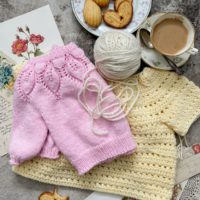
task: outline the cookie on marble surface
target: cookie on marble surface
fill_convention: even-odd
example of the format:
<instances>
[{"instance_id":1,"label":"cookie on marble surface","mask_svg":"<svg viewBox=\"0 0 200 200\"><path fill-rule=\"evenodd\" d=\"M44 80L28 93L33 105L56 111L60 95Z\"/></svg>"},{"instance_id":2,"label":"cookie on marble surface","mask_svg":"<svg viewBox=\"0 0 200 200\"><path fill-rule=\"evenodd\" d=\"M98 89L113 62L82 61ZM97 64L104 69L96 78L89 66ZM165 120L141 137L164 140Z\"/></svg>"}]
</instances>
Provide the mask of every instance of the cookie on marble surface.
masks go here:
<instances>
[{"instance_id":1,"label":"cookie on marble surface","mask_svg":"<svg viewBox=\"0 0 200 200\"><path fill-rule=\"evenodd\" d=\"M63 197L58 194L56 190L53 192L44 192L39 196L38 200L69 200L69 197Z\"/></svg>"}]
</instances>

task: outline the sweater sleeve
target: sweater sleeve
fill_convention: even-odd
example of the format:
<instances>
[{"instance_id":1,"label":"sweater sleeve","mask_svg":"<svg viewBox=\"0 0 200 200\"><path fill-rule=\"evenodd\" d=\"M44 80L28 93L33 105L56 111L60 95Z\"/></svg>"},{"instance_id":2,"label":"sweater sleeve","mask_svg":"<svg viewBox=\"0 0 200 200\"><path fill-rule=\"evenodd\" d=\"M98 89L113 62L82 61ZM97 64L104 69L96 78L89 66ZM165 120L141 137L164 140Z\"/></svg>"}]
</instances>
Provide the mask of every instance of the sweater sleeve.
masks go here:
<instances>
[{"instance_id":1,"label":"sweater sleeve","mask_svg":"<svg viewBox=\"0 0 200 200\"><path fill-rule=\"evenodd\" d=\"M16 86L19 82L19 79L15 85L13 107L13 122L12 126L10 142L9 147L10 160L10 164L15 165L17 165L21 163L26 160L30 159L39 154L40 150L41 150L46 138L47 134L47 129L43 120L40 114L36 108L27 100L23 99L22 95L19 91Z\"/></svg>"},{"instance_id":2,"label":"sweater sleeve","mask_svg":"<svg viewBox=\"0 0 200 200\"><path fill-rule=\"evenodd\" d=\"M170 100L167 105L168 109L164 115L163 114L162 120L165 124L171 128L178 134L182 136L186 135L190 127L193 123L195 121L199 118L200 114L200 88L197 86L191 81L190 81L185 77L179 77L175 74L176 77L173 85L169 90L171 96Z\"/></svg>"}]
</instances>

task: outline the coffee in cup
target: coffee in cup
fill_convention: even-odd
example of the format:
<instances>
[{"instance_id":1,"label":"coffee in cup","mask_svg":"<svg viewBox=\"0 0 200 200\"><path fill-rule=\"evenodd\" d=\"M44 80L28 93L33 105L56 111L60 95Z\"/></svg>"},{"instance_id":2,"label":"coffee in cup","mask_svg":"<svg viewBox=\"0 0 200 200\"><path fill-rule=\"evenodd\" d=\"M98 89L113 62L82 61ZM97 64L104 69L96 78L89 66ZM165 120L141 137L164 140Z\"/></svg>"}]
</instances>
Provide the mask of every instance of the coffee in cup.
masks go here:
<instances>
[{"instance_id":1,"label":"coffee in cup","mask_svg":"<svg viewBox=\"0 0 200 200\"><path fill-rule=\"evenodd\" d=\"M198 49L192 47L194 42L194 33L195 35L194 29L191 23L187 18L182 15L174 13L166 13L157 20L153 25L151 31L151 42L156 50L162 54L164 55L171 56L176 56L181 54L187 52L191 54L196 54L198 51Z\"/></svg>"}]
</instances>

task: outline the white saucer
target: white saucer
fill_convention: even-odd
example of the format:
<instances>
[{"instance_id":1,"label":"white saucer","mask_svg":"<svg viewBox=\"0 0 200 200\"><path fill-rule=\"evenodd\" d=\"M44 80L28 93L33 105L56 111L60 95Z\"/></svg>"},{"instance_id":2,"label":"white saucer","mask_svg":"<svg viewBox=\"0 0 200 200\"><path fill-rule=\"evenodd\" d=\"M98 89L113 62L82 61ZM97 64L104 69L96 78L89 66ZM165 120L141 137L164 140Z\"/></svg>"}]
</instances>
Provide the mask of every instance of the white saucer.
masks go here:
<instances>
[{"instance_id":1,"label":"white saucer","mask_svg":"<svg viewBox=\"0 0 200 200\"><path fill-rule=\"evenodd\" d=\"M149 26L151 27L152 25L155 21L156 20L165 13L157 13L148 18L147 19L140 27L140 28L137 32L137 33L136 37L140 44L142 49L142 60L147 64L152 67L159 69L167 70L171 70L171 68L167 62L164 58L160 53L153 49L150 49L145 46L140 39L140 29ZM178 67L179 67L186 63L188 60L191 54L185 53L181 55L176 57L169 57L171 60L175 62Z\"/></svg>"}]
</instances>

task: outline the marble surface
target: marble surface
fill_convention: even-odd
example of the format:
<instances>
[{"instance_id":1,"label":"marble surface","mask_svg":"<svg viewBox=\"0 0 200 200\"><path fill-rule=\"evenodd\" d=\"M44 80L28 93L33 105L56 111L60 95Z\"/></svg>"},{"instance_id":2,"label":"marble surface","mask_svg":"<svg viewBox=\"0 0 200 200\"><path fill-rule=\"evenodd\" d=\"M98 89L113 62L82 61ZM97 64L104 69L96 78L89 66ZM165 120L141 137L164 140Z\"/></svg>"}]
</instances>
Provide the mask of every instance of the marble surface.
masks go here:
<instances>
[{"instance_id":1,"label":"marble surface","mask_svg":"<svg viewBox=\"0 0 200 200\"><path fill-rule=\"evenodd\" d=\"M65 43L72 41L76 42L81 47L85 50L87 56L89 56L93 61L92 55L93 46L96 38L84 30L77 22L72 12L70 0L36 0L32 1L22 0L0 0L0 22L1 22L45 5L49 4L51 8L62 37ZM0 159L0 200L36 200L39 194L43 191L53 190L55 186L40 183L18 176L12 173L8 162L8 157L6 156ZM168 11L183 13L191 20L196 30L195 45L200 50L200 0L153 0L151 14L158 12L170 12ZM200 54L194 56L184 65L185 75L199 86L200 86ZM59 187L60 194L69 195L71 200L83 200L92 192L70 188ZM200 118L191 127L187 136L189 144L200 143Z\"/></svg>"}]
</instances>

